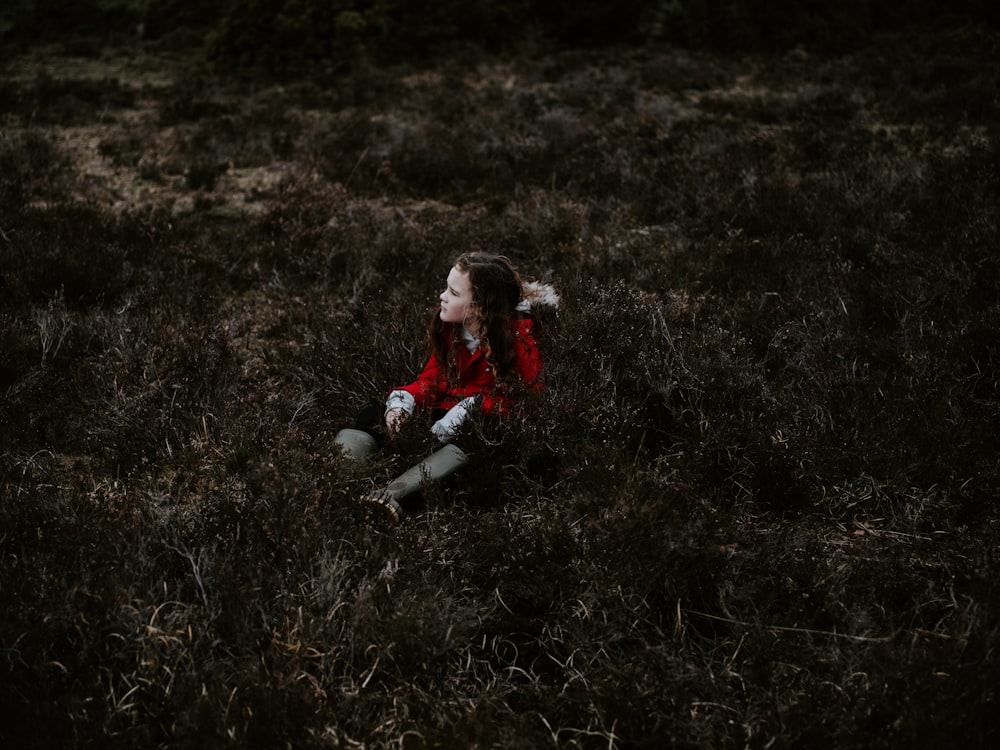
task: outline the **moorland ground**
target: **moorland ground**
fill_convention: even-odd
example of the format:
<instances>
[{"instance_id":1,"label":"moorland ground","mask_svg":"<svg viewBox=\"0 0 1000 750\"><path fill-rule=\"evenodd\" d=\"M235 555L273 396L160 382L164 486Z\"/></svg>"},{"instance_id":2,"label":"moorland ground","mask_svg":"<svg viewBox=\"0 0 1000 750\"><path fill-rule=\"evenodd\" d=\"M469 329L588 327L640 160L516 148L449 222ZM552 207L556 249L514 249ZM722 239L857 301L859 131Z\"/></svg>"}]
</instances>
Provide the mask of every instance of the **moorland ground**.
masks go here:
<instances>
[{"instance_id":1,"label":"moorland ground","mask_svg":"<svg viewBox=\"0 0 1000 750\"><path fill-rule=\"evenodd\" d=\"M837 747L992 746L997 740L1000 628L997 394L1000 66L993 34L885 37L850 53L723 57L658 47L443 61L424 66L365 66L336 77L265 83L206 71L184 53L139 43L74 55L63 49L27 49L4 63L0 102L0 743L7 747ZM474 248L507 253L526 274L556 284L565 304L544 318L548 389L542 402L525 408L518 431L444 486L429 486L404 525L388 530L364 515L357 496L428 450L423 425L413 424L379 459L359 468L338 456L331 438L366 403L411 378L423 361L422 331L452 257Z\"/></svg>"}]
</instances>

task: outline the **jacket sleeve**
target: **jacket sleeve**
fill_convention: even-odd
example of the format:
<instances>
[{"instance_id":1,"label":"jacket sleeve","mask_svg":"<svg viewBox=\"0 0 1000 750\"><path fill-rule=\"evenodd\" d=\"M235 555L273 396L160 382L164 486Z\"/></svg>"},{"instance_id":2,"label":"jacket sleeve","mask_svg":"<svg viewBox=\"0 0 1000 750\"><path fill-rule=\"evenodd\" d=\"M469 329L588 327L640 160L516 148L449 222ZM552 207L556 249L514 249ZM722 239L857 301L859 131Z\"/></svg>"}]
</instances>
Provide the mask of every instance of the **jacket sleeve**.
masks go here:
<instances>
[{"instance_id":1,"label":"jacket sleeve","mask_svg":"<svg viewBox=\"0 0 1000 750\"><path fill-rule=\"evenodd\" d=\"M515 338L515 342L518 347L518 357L516 363L517 372L530 392L541 393L545 388L543 363L536 339L533 335Z\"/></svg>"},{"instance_id":2,"label":"jacket sleeve","mask_svg":"<svg viewBox=\"0 0 1000 750\"><path fill-rule=\"evenodd\" d=\"M514 403L511 391L516 392L521 389L533 393L540 393L545 389L543 361L535 337L529 334L515 335L515 345L516 357L513 368L519 382L512 388L500 387L489 393L484 393L481 405L482 412L487 415L502 414L506 413Z\"/></svg>"},{"instance_id":3,"label":"jacket sleeve","mask_svg":"<svg viewBox=\"0 0 1000 750\"><path fill-rule=\"evenodd\" d=\"M395 387L392 391L404 391L412 396L416 408L421 409L433 405L446 386L446 373L436 352L432 353L423 370L411 384Z\"/></svg>"}]
</instances>

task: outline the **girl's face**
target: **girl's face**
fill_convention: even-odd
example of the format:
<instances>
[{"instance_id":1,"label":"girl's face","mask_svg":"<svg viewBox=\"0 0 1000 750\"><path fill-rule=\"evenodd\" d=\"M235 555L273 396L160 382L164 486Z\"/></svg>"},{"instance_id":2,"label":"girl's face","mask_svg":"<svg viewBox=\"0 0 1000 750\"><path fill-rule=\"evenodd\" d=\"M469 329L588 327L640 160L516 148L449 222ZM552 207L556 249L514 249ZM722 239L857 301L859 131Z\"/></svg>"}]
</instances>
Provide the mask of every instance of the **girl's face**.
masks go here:
<instances>
[{"instance_id":1,"label":"girl's face","mask_svg":"<svg viewBox=\"0 0 1000 750\"><path fill-rule=\"evenodd\" d=\"M461 271L457 267L453 267L448 275L446 289L440 294L440 318L443 322L465 324L473 309L472 292L472 287L468 272Z\"/></svg>"}]
</instances>

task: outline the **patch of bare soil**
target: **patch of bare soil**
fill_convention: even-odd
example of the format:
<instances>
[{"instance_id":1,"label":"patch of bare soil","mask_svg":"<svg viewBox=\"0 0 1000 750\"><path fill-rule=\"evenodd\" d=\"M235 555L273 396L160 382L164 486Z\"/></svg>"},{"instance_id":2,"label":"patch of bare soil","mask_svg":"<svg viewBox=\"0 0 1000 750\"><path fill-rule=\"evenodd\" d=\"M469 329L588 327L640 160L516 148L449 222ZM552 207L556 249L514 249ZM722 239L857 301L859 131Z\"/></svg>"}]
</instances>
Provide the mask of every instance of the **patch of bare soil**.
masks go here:
<instances>
[{"instance_id":1,"label":"patch of bare soil","mask_svg":"<svg viewBox=\"0 0 1000 750\"><path fill-rule=\"evenodd\" d=\"M67 160L74 178L71 198L119 212L167 212L176 218L197 211L223 217L260 216L269 211L284 179L322 167L346 184L375 181L387 189L370 196L379 211L407 220L424 212L452 211L454 206L430 196L393 193L393 159L403 149L441 137L441 122L468 120L478 126L493 118L496 142L479 144L523 163L539 163L597 134L621 95L635 101L613 117L611 126L634 127L633 116L665 144L676 128L697 122L706 103L774 99L774 89L748 86L749 75L732 75L713 64L708 86L698 62L681 53L665 53L661 66L680 71L680 82L642 84L624 67L600 67L599 61L553 80L543 64L492 63L465 70L392 71L373 76L370 85L395 91L352 95L332 88L264 86L222 80L197 69L187 57L138 46L124 50L108 50L99 58L63 57L51 50L38 49L11 60L2 72L8 86L19 90L22 101L3 116L3 130L10 136L31 132L50 140ZM509 122L511 101L518 101L536 127L525 128ZM107 102L94 101L104 89L114 92ZM786 100L812 95L789 90ZM606 91L594 101L594 89Z\"/></svg>"},{"instance_id":2,"label":"patch of bare soil","mask_svg":"<svg viewBox=\"0 0 1000 750\"><path fill-rule=\"evenodd\" d=\"M198 187L197 155L192 155L189 140L198 127L194 122L165 123L162 103L194 73L180 57L163 53L110 51L101 58L52 57L43 50L14 59L3 72L9 85L38 88L55 81L72 97L74 88L112 87L124 94L127 105L89 108L86 101L75 105L85 115L72 118L86 121L69 124L36 121L37 112L7 113L3 129L12 136L27 130L48 138L67 159L76 178L72 197L80 201L100 205L117 212L144 212L165 210L178 217L199 208L224 216L258 215L266 211L266 196L273 195L277 185L292 169L291 165L280 160L252 166L235 166L226 162L210 165L218 174L211 176L211 190ZM224 95L211 103L214 111L240 107L238 95Z\"/></svg>"}]
</instances>

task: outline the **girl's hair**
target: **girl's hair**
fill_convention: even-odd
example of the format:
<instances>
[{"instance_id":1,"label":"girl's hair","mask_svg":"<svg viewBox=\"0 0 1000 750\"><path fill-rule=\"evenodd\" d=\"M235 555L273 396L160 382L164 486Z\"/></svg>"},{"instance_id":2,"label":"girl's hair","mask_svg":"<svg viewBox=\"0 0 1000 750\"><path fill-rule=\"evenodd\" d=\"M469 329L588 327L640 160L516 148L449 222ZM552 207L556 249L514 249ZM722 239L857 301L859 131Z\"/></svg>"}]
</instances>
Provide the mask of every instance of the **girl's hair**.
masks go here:
<instances>
[{"instance_id":1,"label":"girl's hair","mask_svg":"<svg viewBox=\"0 0 1000 750\"><path fill-rule=\"evenodd\" d=\"M509 374L516 355L509 320L520 313L516 310L523 296L523 281L505 256L474 252L464 254L455 259L454 266L460 271L468 273L472 290L472 307L473 323L478 327L481 348L488 362L495 368L498 378ZM430 341L442 362L447 361L447 354L461 335L461 325L442 322L436 313L431 320L429 330Z\"/></svg>"}]
</instances>

